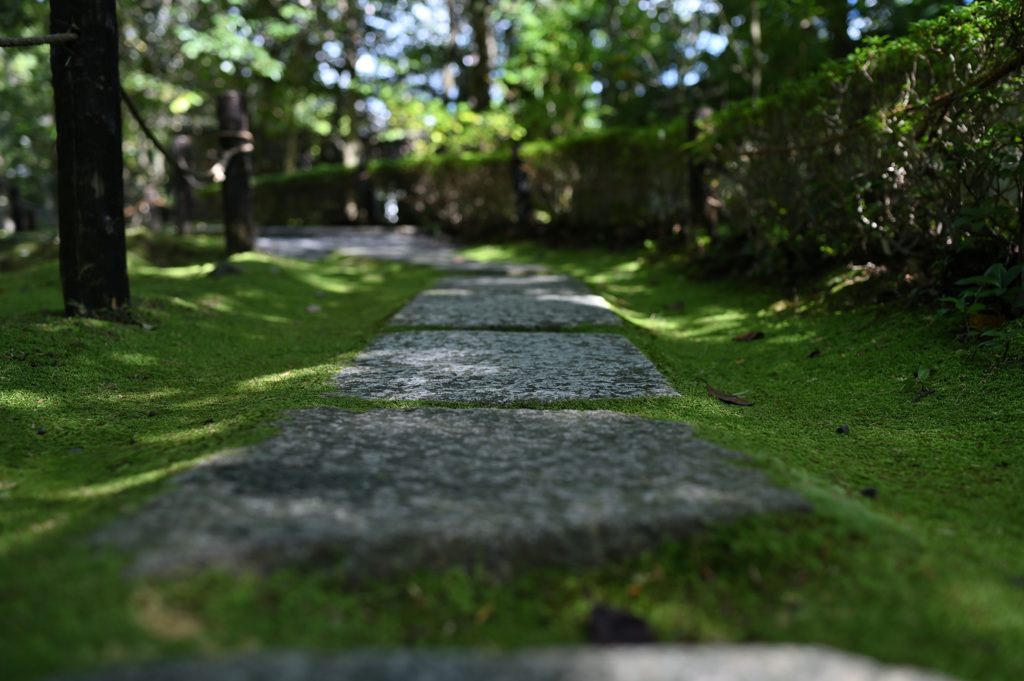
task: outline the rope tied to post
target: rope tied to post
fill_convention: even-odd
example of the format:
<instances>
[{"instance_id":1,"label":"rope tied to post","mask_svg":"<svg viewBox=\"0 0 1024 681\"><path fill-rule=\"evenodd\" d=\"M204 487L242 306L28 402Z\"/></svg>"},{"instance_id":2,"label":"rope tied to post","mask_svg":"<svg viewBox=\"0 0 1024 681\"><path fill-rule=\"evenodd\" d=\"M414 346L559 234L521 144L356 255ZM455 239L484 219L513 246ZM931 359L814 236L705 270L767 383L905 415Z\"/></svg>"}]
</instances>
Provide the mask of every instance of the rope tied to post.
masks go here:
<instances>
[{"instance_id":1,"label":"rope tied to post","mask_svg":"<svg viewBox=\"0 0 1024 681\"><path fill-rule=\"evenodd\" d=\"M219 184L225 181L227 168L232 159L238 154L251 153L255 150L252 133L248 131L221 131L218 136L225 137L234 137L248 141L240 145L224 151L214 165L207 171L199 171L193 170L183 163L174 155L170 153L154 134L122 86L120 90L122 99L144 134L181 175L195 188L199 188L210 182Z\"/></svg>"},{"instance_id":2,"label":"rope tied to post","mask_svg":"<svg viewBox=\"0 0 1024 681\"><path fill-rule=\"evenodd\" d=\"M224 138L236 138L250 141L254 139L253 135L250 131L244 130L231 131L229 130L223 130L218 132L218 136Z\"/></svg>"}]
</instances>

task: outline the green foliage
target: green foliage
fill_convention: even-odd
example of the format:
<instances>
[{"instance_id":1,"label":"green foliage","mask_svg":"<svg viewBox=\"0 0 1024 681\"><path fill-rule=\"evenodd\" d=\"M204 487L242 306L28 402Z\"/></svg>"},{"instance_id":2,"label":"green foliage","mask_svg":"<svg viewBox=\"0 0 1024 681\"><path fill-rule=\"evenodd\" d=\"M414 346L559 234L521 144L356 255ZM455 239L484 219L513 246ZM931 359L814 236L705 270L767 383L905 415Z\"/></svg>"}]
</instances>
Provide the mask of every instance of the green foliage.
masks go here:
<instances>
[{"instance_id":1,"label":"green foliage","mask_svg":"<svg viewBox=\"0 0 1024 681\"><path fill-rule=\"evenodd\" d=\"M530 405L538 408L607 409L694 424L699 436L750 454L774 479L810 497L815 514L747 519L593 567L536 567L503 577L457 568L353 585L332 571L292 568L264 578L211 573L169 582L124 579L125 556L97 552L86 540L96 529L160 492L164 479L213 452L269 436L263 425L285 409L327 405L356 409L416 406L324 396L326 381L382 328L388 316L437 275L425 270L337 257L313 264L256 254L233 257L242 275L207 278L222 245L211 237L183 240L132 234L130 263L140 318L155 329L45 315L61 301L53 259L5 275L0 301L0 443L0 603L0 666L11 681L152 659L298 647L329 653L358 647L459 646L495 649L583 642L582 624L595 599L643 615L664 641L758 641L820 644L969 679L1015 681L1024 675L1024 591L1020 587L1024 455L1014 429L1023 417L1018 368L949 343L947 324L901 306L850 306L848 292L873 282L854 283L830 297L739 282L707 283L681 273L679 260L591 249L551 251L535 244L474 249L472 257L537 261L584 280L627 318L622 333L640 347L681 394L677 397ZM694 376L731 390L746 390L755 408L740 410L708 397ZM731 338L756 328L767 334L761 341L735 344ZM903 390L908 381L935 391L919 399ZM320 315L305 312L311 299L326 309Z\"/></svg>"},{"instance_id":2,"label":"green foliage","mask_svg":"<svg viewBox=\"0 0 1024 681\"><path fill-rule=\"evenodd\" d=\"M723 169L722 197L727 215L723 237L745 251L743 269L766 274L810 270L841 258L908 259L948 263L973 258L972 252L996 248L1010 256L1016 243L1017 186L1021 181L1019 100L1023 85L1017 67L1024 51L1024 20L1011 3L979 3L912 26L905 37L886 41L874 40L846 60L829 63L809 78L786 85L774 97L734 104L713 118L698 146Z\"/></svg>"},{"instance_id":3,"label":"green foliage","mask_svg":"<svg viewBox=\"0 0 1024 681\"><path fill-rule=\"evenodd\" d=\"M979 347L1003 347L1003 359L1007 358L1012 343L1024 335L1024 324L1006 324L1005 316L1019 316L1024 307L1024 287L1019 283L1024 265L1017 265L1007 268L1000 262L988 267L985 273L959 280L955 284L964 288L958 297L942 297L939 302L949 303L954 307L940 309L940 314L947 314L951 309L962 317L968 337L979 341ZM982 311L990 314L981 315Z\"/></svg>"},{"instance_id":4,"label":"green foliage","mask_svg":"<svg viewBox=\"0 0 1024 681\"><path fill-rule=\"evenodd\" d=\"M52 150L56 137L53 125L52 96L47 49L42 47L15 49L0 48L0 174L0 196L6 196L9 183L15 184L30 207L36 212L38 221L44 225L53 220L54 162ZM0 13L0 35L7 37L28 37L43 33L46 26L47 5L35 2L4 3ZM0 217L7 213L0 207Z\"/></svg>"},{"instance_id":5,"label":"green foliage","mask_svg":"<svg viewBox=\"0 0 1024 681\"><path fill-rule=\"evenodd\" d=\"M1005 301L1016 307L1020 307L1019 300L1023 290L1020 285L1014 285L1024 270L1024 265L1017 265L1007 268L1001 263L996 263L987 269L984 274L962 279L957 282L957 286L974 287L966 289L964 294L978 300L994 297Z\"/></svg>"},{"instance_id":6,"label":"green foliage","mask_svg":"<svg viewBox=\"0 0 1024 681\"><path fill-rule=\"evenodd\" d=\"M795 279L848 260L880 262L905 275L915 292L938 297L945 286L982 262L991 262L993 249L1013 259L1019 238L1019 188L1024 185L1019 139L1024 139L1018 114L1022 81L1016 66L1024 53L1021 17L1008 4L976 4L910 27L898 40L867 39L865 46L845 59L827 63L809 77L780 84L773 95L736 102L696 125L699 134L692 140L686 115L653 127L613 127L542 141L529 136L520 153L532 189L535 223L515 224L511 176L497 156L476 164L444 165L445 178L430 156L406 159L401 173L378 166L371 171L379 187L416 205L401 218L436 226L467 239L541 237L551 241L631 245L648 242L660 250L684 249L720 271ZM552 42L569 25L598 26L596 15L625 22L626 8L591 15L578 3L537 8L552 20L522 19ZM487 129L482 118L460 130L439 118L433 139L420 149L456 149L467 128ZM560 111L558 102L546 100L551 73L538 66L531 92L539 109ZM693 186L705 185L719 224L704 221L706 206L694 205ZM516 114L530 132L524 114L533 104L522 103ZM460 104L451 116L464 116Z\"/></svg>"}]
</instances>

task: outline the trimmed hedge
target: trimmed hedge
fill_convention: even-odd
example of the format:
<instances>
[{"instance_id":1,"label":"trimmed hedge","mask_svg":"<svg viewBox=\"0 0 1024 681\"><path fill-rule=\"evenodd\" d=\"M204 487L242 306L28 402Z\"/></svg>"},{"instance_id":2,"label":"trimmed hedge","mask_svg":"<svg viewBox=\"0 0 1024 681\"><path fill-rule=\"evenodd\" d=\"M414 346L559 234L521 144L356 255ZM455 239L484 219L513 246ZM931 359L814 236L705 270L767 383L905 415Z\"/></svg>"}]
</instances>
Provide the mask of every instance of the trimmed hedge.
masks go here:
<instances>
[{"instance_id":1,"label":"trimmed hedge","mask_svg":"<svg viewBox=\"0 0 1024 681\"><path fill-rule=\"evenodd\" d=\"M432 226L470 241L539 236L549 241L625 245L654 242L682 247L709 246L753 273L805 272L833 259L895 256L943 265L967 248L983 249L993 261L1010 258L1021 249L1020 203L1024 185L1021 109L1024 99L1024 13L1019 2L977 3L915 26L906 37L891 41L873 40L844 61L828 64L813 77L793 83L771 98L735 103L704 122L696 139L689 138L686 118L658 128L604 131L571 139L523 144L521 158L532 187L534 224L517 223L510 152L371 163L366 172L377 194L399 206L398 220ZM308 172L260 178L256 206L259 221L271 224L353 224L366 220L366 209L359 213L359 171L320 166ZM691 205L691 175L695 166L718 195L709 197L722 222L701 220L708 207Z\"/></svg>"},{"instance_id":2,"label":"trimmed hedge","mask_svg":"<svg viewBox=\"0 0 1024 681\"><path fill-rule=\"evenodd\" d=\"M796 83L770 99L735 104L715 117L712 128L692 149L712 160L729 182L723 197L729 213L728 235L739 244L755 271L808 270L824 256L898 256L926 261L949 260L968 247L990 252L990 262L1011 257L1018 249L1021 192L1024 188L1021 108L1024 103L1024 17L1020 2L979 3L914 26L908 36L892 41L874 41L843 62L828 64L813 77Z\"/></svg>"}]
</instances>

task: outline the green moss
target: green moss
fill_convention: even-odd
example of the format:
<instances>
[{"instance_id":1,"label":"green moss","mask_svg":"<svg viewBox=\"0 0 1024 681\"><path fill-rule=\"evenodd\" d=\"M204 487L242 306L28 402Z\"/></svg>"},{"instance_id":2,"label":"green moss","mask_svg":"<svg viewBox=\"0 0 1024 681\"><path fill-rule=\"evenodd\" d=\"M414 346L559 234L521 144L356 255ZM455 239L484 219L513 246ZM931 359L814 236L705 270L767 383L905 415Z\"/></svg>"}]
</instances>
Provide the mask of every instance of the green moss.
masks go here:
<instances>
[{"instance_id":1,"label":"green moss","mask_svg":"<svg viewBox=\"0 0 1024 681\"><path fill-rule=\"evenodd\" d=\"M651 552L586 569L539 566L506 579L457 569L354 586L329 570L284 570L265 579L209 574L172 583L122 580L123 558L97 553L83 541L90 531L156 493L167 475L218 449L258 440L281 409L329 404L356 409L415 405L322 396L331 375L381 330L389 315L436 275L425 270L339 258L311 264L251 254L234 258L244 274L210 280L199 242L177 250L199 250L198 260L160 269L140 253L131 260L137 318L155 329L45 316L61 305L54 263L26 268L5 278L0 329L0 604L0 663L9 679L28 679L53 671L162 656L289 646L336 650L366 645L471 645L492 648L579 642L584 616L595 598L646 616L664 641L762 640L824 643L890 661L934 668L968 679L1024 679L1024 541L1020 491L1024 478L1024 453L1013 430L1022 420L1020 361L955 343L956 322L899 307L852 305L854 283L835 296L795 298L748 282L698 282L671 261L652 262L637 254L544 250L534 246L474 249L474 257L541 261L586 281L615 304L628 323L622 332L649 355L681 397L528 405L545 408L601 408L689 422L706 438L749 453L773 478L806 494L816 506L815 514L753 518L666 544ZM754 402L751 408L729 406L709 397L695 377ZM730 339L755 329L766 338L744 344Z\"/></svg>"},{"instance_id":2,"label":"green moss","mask_svg":"<svg viewBox=\"0 0 1024 681\"><path fill-rule=\"evenodd\" d=\"M389 316L437 275L433 270L335 257L313 264L252 253L232 257L242 274L208 278L224 246L201 236L187 241L136 236L129 240L133 250L129 259L135 319L148 327L58 316L62 303L55 260L5 275L0 300L0 598L5 616L0 619L0 662L5 678L29 678L51 669L132 658L169 649L137 626L132 603L133 587L121 581L118 560L97 557L80 543L89 530L159 489L162 480L212 451L256 441L272 432L260 427L285 409L327 404L328 379L378 332ZM153 262L174 262L176 267L159 267Z\"/></svg>"}]
</instances>

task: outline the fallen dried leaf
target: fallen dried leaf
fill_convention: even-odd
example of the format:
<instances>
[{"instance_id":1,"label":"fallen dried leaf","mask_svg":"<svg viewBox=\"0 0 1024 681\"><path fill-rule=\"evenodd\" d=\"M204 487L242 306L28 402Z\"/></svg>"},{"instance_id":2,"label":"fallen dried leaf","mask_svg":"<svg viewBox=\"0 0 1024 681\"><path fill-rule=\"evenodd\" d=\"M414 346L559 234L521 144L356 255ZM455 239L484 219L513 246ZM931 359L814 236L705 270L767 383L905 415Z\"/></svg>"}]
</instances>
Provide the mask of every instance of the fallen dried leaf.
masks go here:
<instances>
[{"instance_id":1,"label":"fallen dried leaf","mask_svg":"<svg viewBox=\"0 0 1024 681\"><path fill-rule=\"evenodd\" d=\"M764 338L765 333L758 331L752 331L735 337L731 340L738 342L747 342L756 340Z\"/></svg>"},{"instance_id":2,"label":"fallen dried leaf","mask_svg":"<svg viewBox=\"0 0 1024 681\"><path fill-rule=\"evenodd\" d=\"M974 330L979 331L983 331L990 328L999 328L1005 325L1007 319L1002 316L987 314L978 313L969 315L968 319L970 327Z\"/></svg>"},{"instance_id":3,"label":"fallen dried leaf","mask_svg":"<svg viewBox=\"0 0 1024 681\"><path fill-rule=\"evenodd\" d=\"M703 378L696 378L695 381L703 381L709 395L718 399L724 402L741 406L753 406L751 403L737 396L722 392L714 388Z\"/></svg>"},{"instance_id":4,"label":"fallen dried leaf","mask_svg":"<svg viewBox=\"0 0 1024 681\"><path fill-rule=\"evenodd\" d=\"M494 611L494 606L490 603L485 603L482 607L478 609L474 615L474 620L476 624L481 625L487 622L490 618Z\"/></svg>"}]
</instances>

